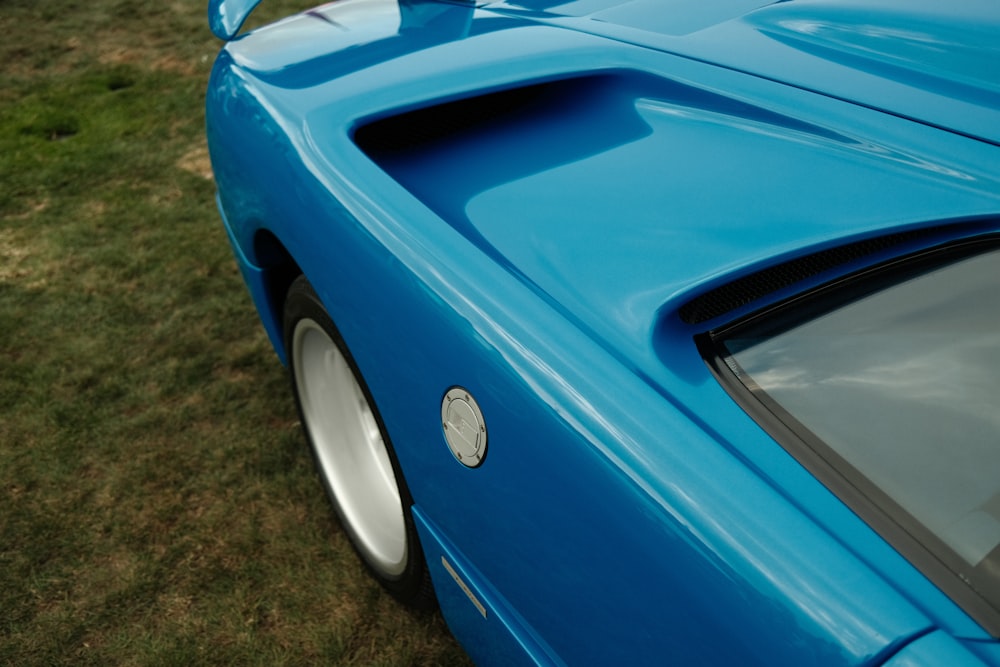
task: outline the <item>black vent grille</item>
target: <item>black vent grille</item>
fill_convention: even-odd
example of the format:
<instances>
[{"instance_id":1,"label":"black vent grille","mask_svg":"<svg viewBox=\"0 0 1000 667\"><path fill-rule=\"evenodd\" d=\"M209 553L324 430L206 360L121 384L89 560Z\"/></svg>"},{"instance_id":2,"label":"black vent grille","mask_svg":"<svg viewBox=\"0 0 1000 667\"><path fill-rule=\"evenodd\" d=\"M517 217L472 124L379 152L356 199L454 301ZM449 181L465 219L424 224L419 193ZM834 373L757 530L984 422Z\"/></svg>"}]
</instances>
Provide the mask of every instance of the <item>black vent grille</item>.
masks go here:
<instances>
[{"instance_id":1,"label":"black vent grille","mask_svg":"<svg viewBox=\"0 0 1000 667\"><path fill-rule=\"evenodd\" d=\"M692 300L680 308L679 315L682 321L688 324L700 324L753 302L760 298L835 268L881 252L937 234L941 229L935 227L890 235L862 241L823 251L763 270L714 289Z\"/></svg>"}]
</instances>

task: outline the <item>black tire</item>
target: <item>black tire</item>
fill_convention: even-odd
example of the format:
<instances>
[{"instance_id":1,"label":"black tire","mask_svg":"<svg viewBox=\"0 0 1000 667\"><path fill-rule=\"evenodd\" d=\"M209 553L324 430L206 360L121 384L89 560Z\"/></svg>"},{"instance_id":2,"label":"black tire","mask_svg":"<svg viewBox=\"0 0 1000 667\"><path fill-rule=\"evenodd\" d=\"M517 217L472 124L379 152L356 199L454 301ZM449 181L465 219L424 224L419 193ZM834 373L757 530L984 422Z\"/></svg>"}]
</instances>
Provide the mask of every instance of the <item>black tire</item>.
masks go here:
<instances>
[{"instance_id":1,"label":"black tire","mask_svg":"<svg viewBox=\"0 0 1000 667\"><path fill-rule=\"evenodd\" d=\"M343 339L310 283L300 275L289 288L284 307L284 338L293 392L301 421L326 493L356 551L374 577L401 602L419 608L433 607L434 596L411 513L412 501L384 424L369 390Z\"/></svg>"}]
</instances>

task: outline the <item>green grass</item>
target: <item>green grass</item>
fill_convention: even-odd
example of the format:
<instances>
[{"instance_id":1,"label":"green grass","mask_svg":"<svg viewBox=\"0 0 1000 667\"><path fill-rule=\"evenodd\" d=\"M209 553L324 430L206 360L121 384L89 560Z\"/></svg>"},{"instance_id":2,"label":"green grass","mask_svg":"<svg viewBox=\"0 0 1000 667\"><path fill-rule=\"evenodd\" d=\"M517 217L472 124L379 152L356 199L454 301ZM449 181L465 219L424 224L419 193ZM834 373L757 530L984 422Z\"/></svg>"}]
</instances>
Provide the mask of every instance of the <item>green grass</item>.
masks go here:
<instances>
[{"instance_id":1,"label":"green grass","mask_svg":"<svg viewBox=\"0 0 1000 667\"><path fill-rule=\"evenodd\" d=\"M436 665L467 663L437 614L416 615L400 607L367 577L325 502L305 446L284 375L258 322L239 278L215 209L203 135L202 97L217 43L207 30L202 1L154 3L132 0L2 0L0 9L0 233L0 665L98 664L135 665L246 664ZM258 22L304 6L270 0Z\"/></svg>"}]
</instances>

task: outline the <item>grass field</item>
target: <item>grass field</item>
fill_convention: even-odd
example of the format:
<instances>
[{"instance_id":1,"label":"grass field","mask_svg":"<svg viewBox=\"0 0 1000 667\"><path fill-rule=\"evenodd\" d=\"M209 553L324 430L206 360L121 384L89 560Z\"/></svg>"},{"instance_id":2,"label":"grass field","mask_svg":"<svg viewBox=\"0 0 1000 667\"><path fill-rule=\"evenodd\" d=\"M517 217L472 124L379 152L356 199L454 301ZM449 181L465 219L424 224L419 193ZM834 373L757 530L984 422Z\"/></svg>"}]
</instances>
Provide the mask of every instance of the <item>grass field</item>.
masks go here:
<instances>
[{"instance_id":1,"label":"grass field","mask_svg":"<svg viewBox=\"0 0 1000 667\"><path fill-rule=\"evenodd\" d=\"M213 187L203 137L202 97L217 43L207 29L201 0L0 0L0 349L0 665L167 665L222 664L453 665L467 662L437 614L415 615L400 607L368 579L325 503L297 422L283 370L271 351L238 276L213 204ZM266 0L255 22L303 7L284 0Z\"/></svg>"}]
</instances>

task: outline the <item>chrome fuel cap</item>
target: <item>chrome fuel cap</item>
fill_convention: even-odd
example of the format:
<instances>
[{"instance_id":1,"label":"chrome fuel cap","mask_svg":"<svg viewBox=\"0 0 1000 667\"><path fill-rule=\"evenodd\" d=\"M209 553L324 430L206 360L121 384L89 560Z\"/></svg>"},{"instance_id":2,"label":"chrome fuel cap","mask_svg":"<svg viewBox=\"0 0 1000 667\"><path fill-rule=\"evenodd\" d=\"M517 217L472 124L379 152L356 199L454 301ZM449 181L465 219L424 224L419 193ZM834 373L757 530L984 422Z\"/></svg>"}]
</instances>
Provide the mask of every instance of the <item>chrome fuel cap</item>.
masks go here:
<instances>
[{"instance_id":1,"label":"chrome fuel cap","mask_svg":"<svg viewBox=\"0 0 1000 667\"><path fill-rule=\"evenodd\" d=\"M453 387L446 393L442 402L441 417L443 432L447 443L452 453L458 461L469 467L475 467L481 464L486 454L487 442L487 432L482 412L475 400L468 391L460 387Z\"/></svg>"}]
</instances>

